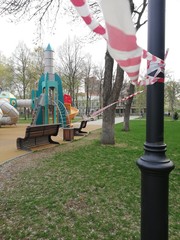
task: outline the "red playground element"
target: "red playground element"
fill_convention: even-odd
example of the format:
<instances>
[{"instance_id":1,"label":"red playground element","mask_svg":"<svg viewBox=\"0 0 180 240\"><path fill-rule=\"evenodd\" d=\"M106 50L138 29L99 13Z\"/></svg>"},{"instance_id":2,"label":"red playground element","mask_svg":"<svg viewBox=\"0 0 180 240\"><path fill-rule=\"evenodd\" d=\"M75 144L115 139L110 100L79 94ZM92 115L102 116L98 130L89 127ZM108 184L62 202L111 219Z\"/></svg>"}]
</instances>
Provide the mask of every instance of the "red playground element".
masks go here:
<instances>
[{"instance_id":1,"label":"red playground element","mask_svg":"<svg viewBox=\"0 0 180 240\"><path fill-rule=\"evenodd\" d=\"M72 102L72 99L70 95L66 94L64 94L64 105L66 109L68 114L67 113L66 119L66 123L71 126L71 120L75 118L74 117L78 114L79 110L76 108L71 106Z\"/></svg>"},{"instance_id":2,"label":"red playground element","mask_svg":"<svg viewBox=\"0 0 180 240\"><path fill-rule=\"evenodd\" d=\"M72 99L70 95L66 94L64 94L64 103L72 104L70 103L72 103Z\"/></svg>"}]
</instances>

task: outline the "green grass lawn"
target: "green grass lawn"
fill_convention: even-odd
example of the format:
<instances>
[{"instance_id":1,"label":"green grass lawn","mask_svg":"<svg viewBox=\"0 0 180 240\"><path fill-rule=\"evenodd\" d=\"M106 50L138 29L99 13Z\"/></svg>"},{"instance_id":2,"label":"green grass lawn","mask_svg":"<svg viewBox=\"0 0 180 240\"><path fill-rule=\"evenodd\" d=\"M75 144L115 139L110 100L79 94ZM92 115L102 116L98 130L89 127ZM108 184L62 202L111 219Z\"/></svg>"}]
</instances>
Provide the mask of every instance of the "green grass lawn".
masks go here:
<instances>
[{"instance_id":1,"label":"green grass lawn","mask_svg":"<svg viewBox=\"0 0 180 240\"><path fill-rule=\"evenodd\" d=\"M30 118L28 119L27 117L26 121L24 118L19 118L17 123L20 124L31 124L32 119Z\"/></svg>"},{"instance_id":2,"label":"green grass lawn","mask_svg":"<svg viewBox=\"0 0 180 240\"><path fill-rule=\"evenodd\" d=\"M116 146L102 146L99 142L99 137L82 145L80 141L86 141L86 138L76 141L76 147L69 150L53 154L51 157L35 160L33 166L22 171L17 174L11 179L5 185L0 194L0 239L5 240L33 239L64 240L102 240L140 240L140 172L136 164L136 160L143 154L143 144L145 140L145 121L135 120L130 122L131 132L122 132L122 124L117 124L115 128L116 136ZM179 193L180 142L180 121L165 121L165 142L167 145L167 155L174 163L177 167L170 173L169 220L169 240L180 240L180 223L179 214L180 210ZM62 149L67 146L62 145L58 147Z\"/></svg>"}]
</instances>

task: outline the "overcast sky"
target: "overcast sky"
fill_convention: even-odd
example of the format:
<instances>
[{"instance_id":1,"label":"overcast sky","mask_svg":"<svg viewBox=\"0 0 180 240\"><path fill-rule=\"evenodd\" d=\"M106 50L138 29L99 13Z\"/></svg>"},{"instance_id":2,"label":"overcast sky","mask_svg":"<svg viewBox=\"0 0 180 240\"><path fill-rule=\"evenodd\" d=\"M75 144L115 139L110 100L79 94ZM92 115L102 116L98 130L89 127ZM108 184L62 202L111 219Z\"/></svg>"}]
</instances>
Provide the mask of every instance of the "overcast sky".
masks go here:
<instances>
[{"instance_id":1,"label":"overcast sky","mask_svg":"<svg viewBox=\"0 0 180 240\"><path fill-rule=\"evenodd\" d=\"M166 48L169 48L169 52L166 63L166 70L171 71L176 79L180 79L180 63L179 59L180 51L180 29L179 31L180 16L179 12L180 6L180 0L166 0ZM36 28L33 22L20 23L16 25L8 22L1 18L0 19L0 26L1 30L0 41L0 52L9 57L13 51L20 41L24 41L29 48L33 48L35 46L34 43L36 36L35 34ZM49 42L56 52L56 49L66 40L68 36L73 36L73 34L77 34L78 37L79 32L86 31L88 32L88 26L87 30L85 25L82 21L82 25L78 23L79 29L78 26L75 30L73 25L61 19L58 23L55 31L53 35L48 32L44 31L43 45L45 48ZM106 47L106 42L102 39L93 44L87 44L85 51L91 53L93 57L93 61L99 63L103 64L104 60L104 55ZM147 50L147 25L140 29L137 37L138 45Z\"/></svg>"}]
</instances>

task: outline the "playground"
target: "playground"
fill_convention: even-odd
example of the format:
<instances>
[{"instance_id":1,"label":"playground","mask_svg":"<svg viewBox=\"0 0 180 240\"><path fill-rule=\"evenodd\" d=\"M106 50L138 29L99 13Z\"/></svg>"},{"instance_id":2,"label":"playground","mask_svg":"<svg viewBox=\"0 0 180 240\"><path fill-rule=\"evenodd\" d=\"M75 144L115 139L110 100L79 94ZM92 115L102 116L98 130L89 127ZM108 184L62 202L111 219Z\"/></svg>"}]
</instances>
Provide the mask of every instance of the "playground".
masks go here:
<instances>
[{"instance_id":1,"label":"playground","mask_svg":"<svg viewBox=\"0 0 180 240\"><path fill-rule=\"evenodd\" d=\"M16 139L19 137L24 137L25 131L25 130L27 126L26 124L17 124L16 126L12 126L8 125L1 127L0 132L1 130L1 137L3 140L4 141L0 141L0 153L1 151L0 160L0 164L12 159L29 153L29 152L21 150L18 150L16 146ZM62 144L69 143L64 141L63 140L63 129L60 128L59 131L58 136L51 137L54 138L52 139ZM99 124L88 124L86 130L87 132L92 131L97 129L101 127ZM45 145L37 147L34 148L34 151L41 150L43 149L58 146L55 144L47 144L49 145ZM77 126L81 123L77 123L73 126ZM75 139L81 138L77 136Z\"/></svg>"},{"instance_id":2,"label":"playground","mask_svg":"<svg viewBox=\"0 0 180 240\"><path fill-rule=\"evenodd\" d=\"M37 88L32 90L30 99L17 99L14 95L7 91L0 90L0 126L1 138L0 151L1 149L0 163L22 155L27 154L27 150L32 150L33 146L37 150L55 145L55 142L61 144L65 140L64 136L65 134L63 130L64 128L70 129L73 133L72 121L79 112L79 110L73 106L71 96L63 93L62 82L60 76L54 72L54 52L49 43L44 52L44 71L39 80ZM32 110L32 119L30 125L18 124L19 114L19 108L28 108ZM78 132L82 130L77 128L77 132L72 135L83 135Z\"/></svg>"}]
</instances>

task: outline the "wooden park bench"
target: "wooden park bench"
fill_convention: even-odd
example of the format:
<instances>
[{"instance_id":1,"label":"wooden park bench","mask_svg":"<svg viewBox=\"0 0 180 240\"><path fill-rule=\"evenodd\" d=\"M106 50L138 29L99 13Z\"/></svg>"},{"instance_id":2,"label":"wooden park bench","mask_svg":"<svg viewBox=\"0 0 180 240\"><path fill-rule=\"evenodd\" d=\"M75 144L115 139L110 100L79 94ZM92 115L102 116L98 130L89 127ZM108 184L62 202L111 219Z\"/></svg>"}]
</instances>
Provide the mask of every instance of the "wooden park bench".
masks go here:
<instances>
[{"instance_id":1,"label":"wooden park bench","mask_svg":"<svg viewBox=\"0 0 180 240\"><path fill-rule=\"evenodd\" d=\"M86 128L87 122L87 120L83 120L83 122L82 120L79 128L74 128L74 136L81 136L87 133L88 132L82 131L82 128Z\"/></svg>"},{"instance_id":2,"label":"wooden park bench","mask_svg":"<svg viewBox=\"0 0 180 240\"><path fill-rule=\"evenodd\" d=\"M57 136L59 129L60 124L47 124L45 125L41 125L29 126L26 128L25 137L23 138L17 138L16 142L17 146L17 149L20 149L30 151L31 149L31 148L47 144L60 144L57 142L52 140L51 137L52 136Z\"/></svg>"}]
</instances>

